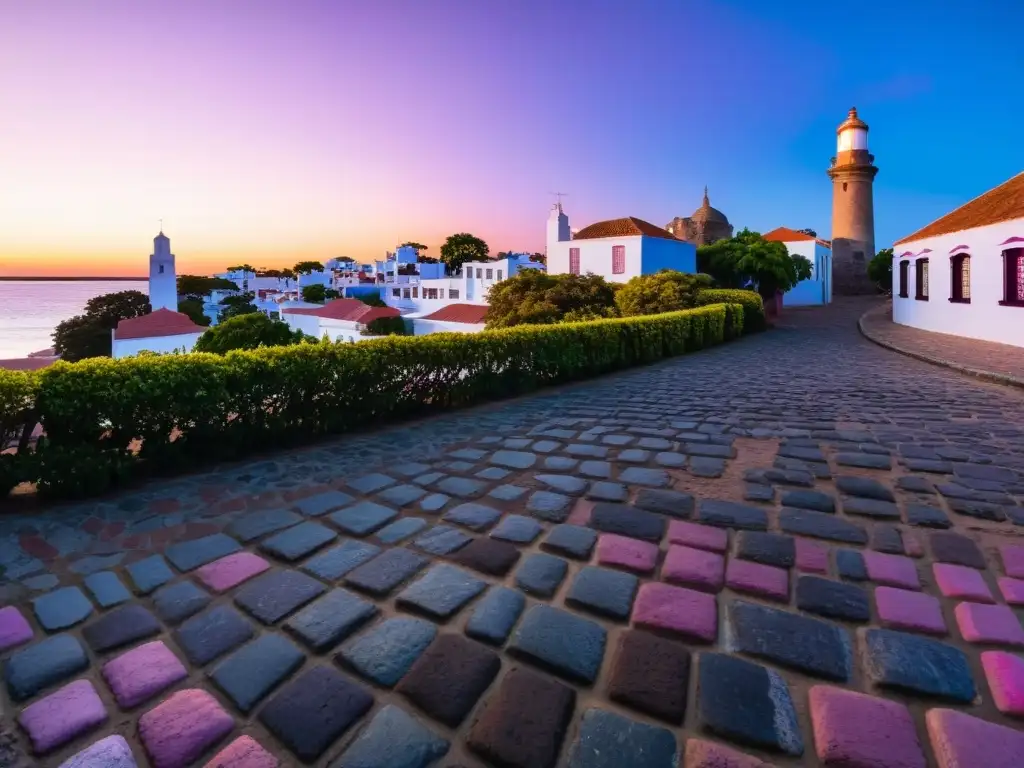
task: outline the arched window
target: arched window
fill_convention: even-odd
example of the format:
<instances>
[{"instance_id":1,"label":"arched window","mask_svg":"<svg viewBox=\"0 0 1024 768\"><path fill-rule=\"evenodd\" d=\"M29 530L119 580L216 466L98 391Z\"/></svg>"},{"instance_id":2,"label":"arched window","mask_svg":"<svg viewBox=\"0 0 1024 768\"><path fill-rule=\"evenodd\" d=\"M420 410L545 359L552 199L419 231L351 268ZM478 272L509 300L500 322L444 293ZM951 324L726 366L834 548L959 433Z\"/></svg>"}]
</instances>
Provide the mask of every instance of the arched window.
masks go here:
<instances>
[{"instance_id":1,"label":"arched window","mask_svg":"<svg viewBox=\"0 0 1024 768\"><path fill-rule=\"evenodd\" d=\"M920 300L927 301L929 297L929 258L921 258L916 261L916 294L915 299Z\"/></svg>"},{"instance_id":2,"label":"arched window","mask_svg":"<svg viewBox=\"0 0 1024 768\"><path fill-rule=\"evenodd\" d=\"M1004 299L1000 304L1008 306L1019 306L1024 307L1024 248L1010 249L1003 252L1004 266Z\"/></svg>"},{"instance_id":3,"label":"arched window","mask_svg":"<svg viewBox=\"0 0 1024 768\"><path fill-rule=\"evenodd\" d=\"M901 260L899 264L899 296L902 298L908 298L909 295L908 290L909 260Z\"/></svg>"},{"instance_id":4,"label":"arched window","mask_svg":"<svg viewBox=\"0 0 1024 768\"><path fill-rule=\"evenodd\" d=\"M971 298L970 285L970 269L971 259L969 253L960 253L951 257L951 295L948 301L956 303L970 303Z\"/></svg>"}]
</instances>

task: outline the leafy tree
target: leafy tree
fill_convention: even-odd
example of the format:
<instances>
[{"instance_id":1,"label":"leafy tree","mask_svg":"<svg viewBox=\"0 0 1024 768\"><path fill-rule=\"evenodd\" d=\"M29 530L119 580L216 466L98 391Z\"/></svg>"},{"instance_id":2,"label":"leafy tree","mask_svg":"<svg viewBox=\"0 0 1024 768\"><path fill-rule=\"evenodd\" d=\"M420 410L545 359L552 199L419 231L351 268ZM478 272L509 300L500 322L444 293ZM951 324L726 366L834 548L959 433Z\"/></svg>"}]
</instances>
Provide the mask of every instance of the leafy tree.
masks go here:
<instances>
[{"instance_id":1,"label":"leafy tree","mask_svg":"<svg viewBox=\"0 0 1024 768\"><path fill-rule=\"evenodd\" d=\"M338 290L329 288L325 290L325 300L331 300L336 299L342 297Z\"/></svg>"},{"instance_id":2,"label":"leafy tree","mask_svg":"<svg viewBox=\"0 0 1024 768\"><path fill-rule=\"evenodd\" d=\"M324 272L324 266L319 262L311 260L301 261L294 265L293 270L297 275L310 274L316 272Z\"/></svg>"},{"instance_id":3,"label":"leafy tree","mask_svg":"<svg viewBox=\"0 0 1024 768\"><path fill-rule=\"evenodd\" d=\"M880 251L874 256L868 264L867 270L868 276L883 293L891 294L893 285L893 248L888 248Z\"/></svg>"},{"instance_id":4,"label":"leafy tree","mask_svg":"<svg viewBox=\"0 0 1024 768\"><path fill-rule=\"evenodd\" d=\"M615 291L602 277L594 275L549 275L539 270L524 270L513 277L494 284L487 295L490 306L487 316L487 328L509 327L521 324L544 324L616 316Z\"/></svg>"},{"instance_id":5,"label":"leafy tree","mask_svg":"<svg viewBox=\"0 0 1024 768\"><path fill-rule=\"evenodd\" d=\"M534 253L530 256L530 261L546 265L547 259L546 255L538 252Z\"/></svg>"},{"instance_id":6,"label":"leafy tree","mask_svg":"<svg viewBox=\"0 0 1024 768\"><path fill-rule=\"evenodd\" d=\"M414 241L408 241L403 243L401 247L409 246L420 252L428 250L428 246L422 244Z\"/></svg>"},{"instance_id":7,"label":"leafy tree","mask_svg":"<svg viewBox=\"0 0 1024 768\"><path fill-rule=\"evenodd\" d=\"M202 326L209 326L211 322L210 318L204 314L202 301L198 299L190 298L179 300L178 307L178 311L186 315L195 323Z\"/></svg>"},{"instance_id":8,"label":"leafy tree","mask_svg":"<svg viewBox=\"0 0 1024 768\"><path fill-rule=\"evenodd\" d=\"M233 272L240 271L254 273L256 272L256 269L252 266L248 264L242 264L229 267L227 269L228 272Z\"/></svg>"},{"instance_id":9,"label":"leafy tree","mask_svg":"<svg viewBox=\"0 0 1024 768\"><path fill-rule=\"evenodd\" d=\"M377 336L402 335L407 335L407 330L404 320L400 317L380 317L372 320L368 323L365 329L360 334L366 336L372 335Z\"/></svg>"},{"instance_id":10,"label":"leafy tree","mask_svg":"<svg viewBox=\"0 0 1024 768\"><path fill-rule=\"evenodd\" d=\"M120 320L132 318L148 314L152 311L148 296L140 291L130 290L102 295L89 300L82 315L75 316L58 324L53 334L54 349L65 361L74 362L85 358L111 356L111 332Z\"/></svg>"},{"instance_id":11,"label":"leafy tree","mask_svg":"<svg viewBox=\"0 0 1024 768\"><path fill-rule=\"evenodd\" d=\"M238 285L232 281L222 278L191 275L182 275L177 278L177 295L192 299L198 299L204 296L208 296L213 290L238 290Z\"/></svg>"},{"instance_id":12,"label":"leafy tree","mask_svg":"<svg viewBox=\"0 0 1024 768\"><path fill-rule=\"evenodd\" d=\"M418 254L417 259L419 263L435 264L439 263L439 259L435 257L425 256L421 254Z\"/></svg>"},{"instance_id":13,"label":"leafy tree","mask_svg":"<svg viewBox=\"0 0 1024 768\"><path fill-rule=\"evenodd\" d=\"M295 273L290 269L285 269L265 269L255 272L258 277L282 278L295 279Z\"/></svg>"},{"instance_id":14,"label":"leafy tree","mask_svg":"<svg viewBox=\"0 0 1024 768\"><path fill-rule=\"evenodd\" d=\"M303 287L301 291L302 300L311 303L323 303L326 299L326 289L324 285L320 284L314 284Z\"/></svg>"},{"instance_id":15,"label":"leafy tree","mask_svg":"<svg viewBox=\"0 0 1024 768\"><path fill-rule=\"evenodd\" d=\"M283 346L317 341L300 331L292 330L288 324L281 321L272 319L262 313L257 312L230 318L211 328L202 334L196 344L195 351L223 354L233 349L254 349L260 347Z\"/></svg>"},{"instance_id":16,"label":"leafy tree","mask_svg":"<svg viewBox=\"0 0 1024 768\"><path fill-rule=\"evenodd\" d=\"M353 297L370 306L381 307L387 306L386 304L377 293L372 293L368 294L361 294Z\"/></svg>"},{"instance_id":17,"label":"leafy tree","mask_svg":"<svg viewBox=\"0 0 1024 768\"><path fill-rule=\"evenodd\" d=\"M225 297L220 303L222 320L242 315L260 312L258 308L252 303L255 297L253 292L239 294Z\"/></svg>"},{"instance_id":18,"label":"leafy tree","mask_svg":"<svg viewBox=\"0 0 1024 768\"><path fill-rule=\"evenodd\" d=\"M482 261L487 260L489 251L488 245L481 239L469 233L458 233L448 237L440 250L441 261L445 264L451 275L457 273L464 263L470 261Z\"/></svg>"},{"instance_id":19,"label":"leafy tree","mask_svg":"<svg viewBox=\"0 0 1024 768\"><path fill-rule=\"evenodd\" d=\"M697 306L697 295L699 291L710 286L713 280L709 275L690 274L664 269L656 273L638 276L631 279L616 291L615 302L620 314L624 316L649 315L691 308Z\"/></svg>"},{"instance_id":20,"label":"leafy tree","mask_svg":"<svg viewBox=\"0 0 1024 768\"><path fill-rule=\"evenodd\" d=\"M766 241L759 233L744 229L731 239L725 239L697 248L697 264L699 272L711 275L720 288L745 288L752 283L763 298L772 298L777 291L787 291L799 282L811 276L811 262L802 256L790 256L784 244Z\"/></svg>"}]
</instances>

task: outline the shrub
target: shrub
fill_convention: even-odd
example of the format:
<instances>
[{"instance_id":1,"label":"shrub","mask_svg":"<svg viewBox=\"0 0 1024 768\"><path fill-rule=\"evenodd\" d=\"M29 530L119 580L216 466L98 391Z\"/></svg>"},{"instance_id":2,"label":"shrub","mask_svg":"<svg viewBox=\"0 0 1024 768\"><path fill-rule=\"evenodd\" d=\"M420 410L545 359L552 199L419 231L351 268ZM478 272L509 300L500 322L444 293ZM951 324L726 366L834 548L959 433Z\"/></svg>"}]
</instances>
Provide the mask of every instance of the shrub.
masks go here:
<instances>
[{"instance_id":1,"label":"shrub","mask_svg":"<svg viewBox=\"0 0 1024 768\"><path fill-rule=\"evenodd\" d=\"M674 270L665 269L655 273L633 277L615 292L615 303L622 317L657 314L691 308L697 305L697 297L699 290L711 286L712 280L709 275L684 273Z\"/></svg>"},{"instance_id":2,"label":"shrub","mask_svg":"<svg viewBox=\"0 0 1024 768\"><path fill-rule=\"evenodd\" d=\"M25 451L13 452L21 444L24 448L32 427L36 422L34 408L38 381L35 373L0 369L0 499L29 475L26 465L32 455Z\"/></svg>"},{"instance_id":3,"label":"shrub","mask_svg":"<svg viewBox=\"0 0 1024 768\"><path fill-rule=\"evenodd\" d=\"M378 336L407 335L407 328L405 322L402 317L379 317L370 321L366 326L365 330L361 331L361 335L370 336Z\"/></svg>"},{"instance_id":4,"label":"shrub","mask_svg":"<svg viewBox=\"0 0 1024 768\"><path fill-rule=\"evenodd\" d=\"M245 314L230 318L204 332L196 343L195 351L222 354L232 350L288 345L301 343L309 338L301 331L293 330L288 324L258 312Z\"/></svg>"},{"instance_id":5,"label":"shrub","mask_svg":"<svg viewBox=\"0 0 1024 768\"><path fill-rule=\"evenodd\" d=\"M598 275L547 274L539 270L527 269L492 286L488 294L487 330L526 324L550 324L565 321L571 322L611 317L618 315L615 305L615 288Z\"/></svg>"},{"instance_id":6,"label":"shrub","mask_svg":"<svg viewBox=\"0 0 1024 768\"><path fill-rule=\"evenodd\" d=\"M743 308L734 303L658 315L505 329L474 334L442 333L419 337L391 337L354 344L308 344L232 351L223 356L203 353L91 360L75 364L60 362L34 373L0 377L0 422L6 426L40 422L47 436L16 479L36 481L42 495L79 497L97 494L129 479L156 473L173 473L269 449L277 449L359 427L530 392L539 387L573 381L693 351L722 342L743 329Z\"/></svg>"},{"instance_id":7,"label":"shrub","mask_svg":"<svg viewBox=\"0 0 1024 768\"><path fill-rule=\"evenodd\" d=\"M706 289L699 291L697 297L697 306L704 306L723 303L740 305L743 310L743 333L750 333L764 331L767 325L762 298L757 292L739 289Z\"/></svg>"}]
</instances>

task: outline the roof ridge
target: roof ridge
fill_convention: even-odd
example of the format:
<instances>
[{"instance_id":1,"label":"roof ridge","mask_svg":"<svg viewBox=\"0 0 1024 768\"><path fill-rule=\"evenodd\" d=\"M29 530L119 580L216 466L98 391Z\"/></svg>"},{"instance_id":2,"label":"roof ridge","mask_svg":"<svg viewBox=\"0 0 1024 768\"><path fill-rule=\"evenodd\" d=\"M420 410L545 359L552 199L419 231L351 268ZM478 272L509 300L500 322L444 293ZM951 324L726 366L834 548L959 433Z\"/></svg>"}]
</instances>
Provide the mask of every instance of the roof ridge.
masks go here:
<instances>
[{"instance_id":1,"label":"roof ridge","mask_svg":"<svg viewBox=\"0 0 1024 768\"><path fill-rule=\"evenodd\" d=\"M1019 177L1024 176L1024 170L1018 172L1001 183L983 192L943 215L938 217L909 235L894 242L894 247L918 239L943 235L974 228L970 226L917 237L923 232L944 219L953 215L988 195L997 191L1013 182ZM988 226L1010 219L1004 219L975 226Z\"/></svg>"}]
</instances>

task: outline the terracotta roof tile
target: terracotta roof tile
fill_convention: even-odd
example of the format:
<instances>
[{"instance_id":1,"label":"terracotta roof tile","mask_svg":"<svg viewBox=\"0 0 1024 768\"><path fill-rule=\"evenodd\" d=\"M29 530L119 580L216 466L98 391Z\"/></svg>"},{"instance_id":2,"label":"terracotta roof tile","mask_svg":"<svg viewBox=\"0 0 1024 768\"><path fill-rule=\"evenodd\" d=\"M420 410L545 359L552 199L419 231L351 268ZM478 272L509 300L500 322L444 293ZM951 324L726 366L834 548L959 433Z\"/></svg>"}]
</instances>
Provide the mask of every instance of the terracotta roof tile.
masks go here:
<instances>
[{"instance_id":1,"label":"terracotta roof tile","mask_svg":"<svg viewBox=\"0 0 1024 768\"><path fill-rule=\"evenodd\" d=\"M59 356L51 356L47 357L37 356L28 356L30 357L11 359L0 359L0 369L19 371L26 371L37 370L48 366L60 359Z\"/></svg>"},{"instance_id":2,"label":"terracotta roof tile","mask_svg":"<svg viewBox=\"0 0 1024 768\"><path fill-rule=\"evenodd\" d=\"M145 315L119 321L114 333L114 338L120 340L170 336L205 332L206 328L196 324L185 314L162 308Z\"/></svg>"},{"instance_id":3,"label":"terracotta roof tile","mask_svg":"<svg viewBox=\"0 0 1024 768\"><path fill-rule=\"evenodd\" d=\"M640 235L675 240L680 240L665 229L635 217L624 218L594 223L580 230L573 236L573 240L634 236Z\"/></svg>"},{"instance_id":4,"label":"terracotta roof tile","mask_svg":"<svg viewBox=\"0 0 1024 768\"><path fill-rule=\"evenodd\" d=\"M830 241L826 241L803 232L798 231L785 227L779 227L762 236L764 240L774 242L792 242L813 241L826 248L831 249Z\"/></svg>"},{"instance_id":5,"label":"terracotta roof tile","mask_svg":"<svg viewBox=\"0 0 1024 768\"><path fill-rule=\"evenodd\" d=\"M485 317L490 305L458 304L450 304L433 313L419 319L468 324L479 324L485 322Z\"/></svg>"},{"instance_id":6,"label":"terracotta roof tile","mask_svg":"<svg viewBox=\"0 0 1024 768\"><path fill-rule=\"evenodd\" d=\"M400 316L399 311L392 307L372 307L357 299L335 299L325 304L321 307L305 308L294 308L284 310L285 314L311 315L323 318L363 323L382 317L395 317Z\"/></svg>"},{"instance_id":7,"label":"terracotta roof tile","mask_svg":"<svg viewBox=\"0 0 1024 768\"><path fill-rule=\"evenodd\" d=\"M1024 218L1024 171L1000 185L992 189L910 235L896 241L893 245L898 245L927 238L999 223L1019 218Z\"/></svg>"}]
</instances>

